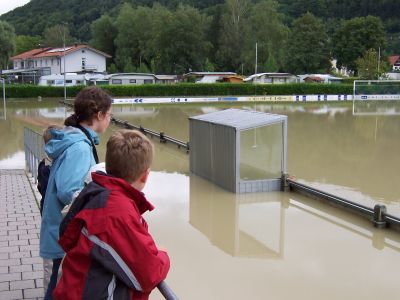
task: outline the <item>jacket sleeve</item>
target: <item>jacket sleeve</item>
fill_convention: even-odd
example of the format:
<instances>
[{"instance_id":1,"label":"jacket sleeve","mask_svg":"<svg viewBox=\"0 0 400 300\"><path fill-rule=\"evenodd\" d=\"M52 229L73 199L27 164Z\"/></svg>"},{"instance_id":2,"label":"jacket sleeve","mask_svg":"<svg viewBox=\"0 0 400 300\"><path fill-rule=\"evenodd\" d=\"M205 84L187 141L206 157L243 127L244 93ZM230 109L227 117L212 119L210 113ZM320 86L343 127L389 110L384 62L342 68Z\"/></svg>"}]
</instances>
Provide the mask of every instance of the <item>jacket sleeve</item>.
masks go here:
<instances>
[{"instance_id":1,"label":"jacket sleeve","mask_svg":"<svg viewBox=\"0 0 400 300\"><path fill-rule=\"evenodd\" d=\"M65 152L65 156L55 174L55 182L57 190L57 197L65 206L71 203L74 194L82 189L84 185L84 180L91 166L92 154L90 147L87 143L76 143L68 148Z\"/></svg>"},{"instance_id":2,"label":"jacket sleeve","mask_svg":"<svg viewBox=\"0 0 400 300\"><path fill-rule=\"evenodd\" d=\"M135 276L140 284L144 293L150 293L160 282L166 278L170 265L170 261L168 255L165 251L158 250L153 239L141 222L141 218L138 220L130 215L126 215L119 218L109 218L107 224L107 236L108 242L122 258Z\"/></svg>"}]
</instances>

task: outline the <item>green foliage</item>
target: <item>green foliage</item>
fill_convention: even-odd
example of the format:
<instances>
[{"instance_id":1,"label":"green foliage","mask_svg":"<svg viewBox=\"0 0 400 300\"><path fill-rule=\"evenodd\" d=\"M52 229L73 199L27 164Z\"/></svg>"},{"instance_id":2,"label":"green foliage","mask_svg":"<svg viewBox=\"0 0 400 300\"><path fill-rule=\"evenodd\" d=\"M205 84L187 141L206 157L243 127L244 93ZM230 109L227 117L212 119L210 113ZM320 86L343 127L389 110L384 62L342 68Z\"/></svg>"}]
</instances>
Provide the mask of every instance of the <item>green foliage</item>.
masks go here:
<instances>
[{"instance_id":1,"label":"green foliage","mask_svg":"<svg viewBox=\"0 0 400 300\"><path fill-rule=\"evenodd\" d=\"M277 72L279 69L278 65L273 55L273 54L270 53L268 56L268 58L265 64L265 71L268 72Z\"/></svg>"},{"instance_id":2,"label":"green foliage","mask_svg":"<svg viewBox=\"0 0 400 300\"><path fill-rule=\"evenodd\" d=\"M333 37L333 51L334 55L337 59L337 66L346 66L352 70L357 70L356 60L364 54L369 49L378 49L379 47L384 51L386 44L385 33L382 21L378 17L369 16L356 18L342 22L339 28L335 33Z\"/></svg>"},{"instance_id":3,"label":"green foliage","mask_svg":"<svg viewBox=\"0 0 400 300\"><path fill-rule=\"evenodd\" d=\"M322 21L310 13L307 13L294 21L288 44L286 64L286 70L295 74L308 73L325 73L330 71L330 61L328 38L325 27Z\"/></svg>"},{"instance_id":4,"label":"green foliage","mask_svg":"<svg viewBox=\"0 0 400 300\"><path fill-rule=\"evenodd\" d=\"M258 44L258 68L259 72L276 70L283 72L313 70L327 71L330 66L325 62L332 56L338 59L338 66L345 66L352 70L356 70L356 61L370 48L377 50L379 46L385 56L397 54L400 44L400 20L398 16L400 9L400 0L345 0L341 1L323 0L84 0L53 1L43 0L32 0L27 4L1 16L0 20L6 20L15 27L19 36L46 36L48 45L62 46L60 33L56 33L54 38L43 31L65 23L70 31L71 40L66 43L81 41L88 42L93 46L113 56L109 63L115 65L117 71L130 70L149 70L153 73L170 73L181 74L190 70L197 71L211 70L220 71L234 71L251 75L254 71L255 53L255 43ZM300 29L292 22L309 12L323 22L307 34L304 28ZM298 38L298 48L289 36L291 29L304 33L306 40ZM22 39L16 42L18 51L27 49L29 44L33 45L38 43ZM316 38L325 35L325 40ZM304 53L311 53L308 58ZM292 32L291 37L297 37ZM303 67L310 62L310 66Z\"/></svg>"},{"instance_id":5,"label":"green foliage","mask_svg":"<svg viewBox=\"0 0 400 300\"><path fill-rule=\"evenodd\" d=\"M22 85L6 85L6 98L29 98L41 96L42 97L58 97L62 98L64 95L64 88L62 87L43 86L29 85ZM84 87L81 86L77 86L73 87L67 87L67 93L68 97L75 97L79 91Z\"/></svg>"},{"instance_id":6,"label":"green foliage","mask_svg":"<svg viewBox=\"0 0 400 300\"><path fill-rule=\"evenodd\" d=\"M37 36L30 36L22 35L18 35L16 38L16 46L15 53L17 54L25 52L35 48L38 48L38 45L42 43L42 41L41 37Z\"/></svg>"},{"instance_id":7,"label":"green foliage","mask_svg":"<svg viewBox=\"0 0 400 300\"><path fill-rule=\"evenodd\" d=\"M9 23L2 21L0 21L0 69L5 69L8 65L9 57L14 54L15 48L15 32L13 27Z\"/></svg>"},{"instance_id":8,"label":"green foliage","mask_svg":"<svg viewBox=\"0 0 400 300\"><path fill-rule=\"evenodd\" d=\"M117 73L118 71L118 70L114 63L112 63L108 66L107 71L109 74Z\"/></svg>"},{"instance_id":9,"label":"green foliage","mask_svg":"<svg viewBox=\"0 0 400 300\"><path fill-rule=\"evenodd\" d=\"M382 74L386 73L389 69L388 63L381 60L378 62L378 53L374 49L370 49L365 52L364 57L356 59L357 70L358 68L358 74L361 79L375 80L381 78Z\"/></svg>"},{"instance_id":10,"label":"green foliage","mask_svg":"<svg viewBox=\"0 0 400 300\"><path fill-rule=\"evenodd\" d=\"M44 33L43 34L43 40L44 46L49 47L62 47L64 44L67 45L74 43L74 39L71 36L69 32L69 28L65 25L56 25L45 29Z\"/></svg>"},{"instance_id":11,"label":"green foliage","mask_svg":"<svg viewBox=\"0 0 400 300\"><path fill-rule=\"evenodd\" d=\"M100 87L114 97L125 97L138 96L142 97L195 96L241 96L264 95L292 95L315 94L352 94L353 86L350 84L312 84L301 83L293 84L260 85L246 84L226 84L222 83L214 84L206 84L184 83L183 84L167 85L160 84L132 85L105 85ZM55 87L24 85L7 85L6 90L6 96L9 98L29 98L41 96L44 97L63 97L63 87ZM67 87L67 93L68 97L75 97L78 92L84 87L77 86L75 87Z\"/></svg>"},{"instance_id":12,"label":"green foliage","mask_svg":"<svg viewBox=\"0 0 400 300\"><path fill-rule=\"evenodd\" d=\"M91 45L95 48L100 50L108 54L114 58L116 49L115 48L114 41L116 37L118 32L117 28L114 23L113 19L107 15L103 15L98 19L94 21L91 25L91 30L92 36Z\"/></svg>"},{"instance_id":13,"label":"green foliage","mask_svg":"<svg viewBox=\"0 0 400 300\"><path fill-rule=\"evenodd\" d=\"M22 7L17 8L1 16L1 19L9 22L15 26L18 35L22 35L41 36L46 28L61 24L65 22L70 30L72 36L79 40L88 42L90 39L90 24L102 15L106 13L111 15L115 9L118 9L120 4L127 1L125 0L70 0L66 1L32 0Z\"/></svg>"},{"instance_id":14,"label":"green foliage","mask_svg":"<svg viewBox=\"0 0 400 300\"><path fill-rule=\"evenodd\" d=\"M253 65L255 60L255 55L254 46L257 41L258 48L258 60L262 62L268 62L265 64L261 64L257 67L259 72L275 72L284 69L284 55L289 35L289 28L284 23L284 15L278 12L279 7L278 2L271 0L261 0L252 6L249 15L249 21L251 32L245 56L245 63L248 67L249 71L253 69Z\"/></svg>"}]
</instances>

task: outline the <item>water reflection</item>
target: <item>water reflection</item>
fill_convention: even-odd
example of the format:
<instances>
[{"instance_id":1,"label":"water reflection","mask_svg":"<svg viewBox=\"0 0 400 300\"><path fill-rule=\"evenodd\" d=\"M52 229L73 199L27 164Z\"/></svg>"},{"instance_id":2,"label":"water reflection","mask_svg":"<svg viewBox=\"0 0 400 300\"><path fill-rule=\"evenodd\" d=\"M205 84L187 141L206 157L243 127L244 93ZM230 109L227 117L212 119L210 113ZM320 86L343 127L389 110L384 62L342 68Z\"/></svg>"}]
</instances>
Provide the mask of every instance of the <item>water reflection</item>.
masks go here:
<instances>
[{"instance_id":1,"label":"water reflection","mask_svg":"<svg viewBox=\"0 0 400 300\"><path fill-rule=\"evenodd\" d=\"M276 192L272 193L237 194L228 192L209 182L191 173L190 178L190 190L189 223L210 239L211 243L232 256L265 259L283 259L285 247L285 222L288 209L301 213L314 216L319 220L313 224L320 227L322 223L327 222L335 227L342 228L351 234L370 240L371 245L378 250L382 250L387 247L400 253L400 238L396 233L380 230L373 227L371 222L358 218L354 218L354 215L307 198L297 194Z\"/></svg>"},{"instance_id":2,"label":"water reflection","mask_svg":"<svg viewBox=\"0 0 400 300\"><path fill-rule=\"evenodd\" d=\"M190 224L196 228L210 239L211 243L232 256L267 258L271 258L278 259L283 257L285 210L281 200L285 197L282 193L235 194L226 191L193 174L190 177L190 195L189 216ZM271 217L267 219L255 213L262 211Z\"/></svg>"}]
</instances>

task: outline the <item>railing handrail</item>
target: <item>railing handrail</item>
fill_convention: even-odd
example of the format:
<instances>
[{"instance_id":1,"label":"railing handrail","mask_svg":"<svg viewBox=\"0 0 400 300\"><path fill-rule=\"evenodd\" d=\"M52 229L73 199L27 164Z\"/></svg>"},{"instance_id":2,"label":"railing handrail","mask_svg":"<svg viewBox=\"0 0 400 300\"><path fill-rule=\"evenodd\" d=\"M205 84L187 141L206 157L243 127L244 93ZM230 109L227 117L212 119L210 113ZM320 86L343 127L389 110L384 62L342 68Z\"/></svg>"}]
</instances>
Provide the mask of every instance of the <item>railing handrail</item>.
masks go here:
<instances>
[{"instance_id":1,"label":"railing handrail","mask_svg":"<svg viewBox=\"0 0 400 300\"><path fill-rule=\"evenodd\" d=\"M116 118L112 115L111 120L113 123L126 128L129 129L135 129L140 131L145 134L159 138L160 142L163 143L169 142L174 144L178 146L178 148L181 148L185 149L188 154L190 149L189 144L189 142L185 142L172 137L167 135L163 132L158 132L141 126L131 124L127 121ZM60 103L64 104L65 106L72 107L73 105L63 100L60 100Z\"/></svg>"},{"instance_id":2,"label":"railing handrail","mask_svg":"<svg viewBox=\"0 0 400 300\"><path fill-rule=\"evenodd\" d=\"M29 128L24 127L24 144L25 160L27 169L32 175L36 183L37 182L38 168L39 163L44 157L44 148L43 135Z\"/></svg>"}]
</instances>

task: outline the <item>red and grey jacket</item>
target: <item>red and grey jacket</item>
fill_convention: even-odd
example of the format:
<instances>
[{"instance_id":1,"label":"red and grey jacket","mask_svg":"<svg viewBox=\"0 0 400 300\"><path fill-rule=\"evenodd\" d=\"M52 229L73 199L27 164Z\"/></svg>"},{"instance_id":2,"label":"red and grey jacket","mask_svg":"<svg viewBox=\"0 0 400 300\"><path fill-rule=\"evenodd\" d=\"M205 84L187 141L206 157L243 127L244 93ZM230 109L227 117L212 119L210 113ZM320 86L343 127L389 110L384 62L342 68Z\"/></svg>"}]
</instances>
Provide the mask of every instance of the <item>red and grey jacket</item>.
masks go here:
<instances>
[{"instance_id":1,"label":"red and grey jacket","mask_svg":"<svg viewBox=\"0 0 400 300\"><path fill-rule=\"evenodd\" d=\"M121 179L99 173L92 173L93 181L84 188L72 205L67 215L60 226L60 236L59 243L66 253L62 266L62 275L53 294L54 299L72 300L85 299L148 299L150 293L160 282L166 278L169 268L169 258L166 252L158 250L152 238L147 229L147 224L142 217L143 213L154 208L146 199L143 194Z\"/></svg>"}]
</instances>

